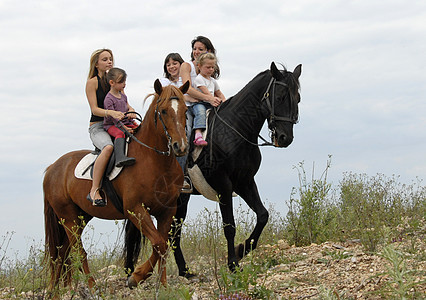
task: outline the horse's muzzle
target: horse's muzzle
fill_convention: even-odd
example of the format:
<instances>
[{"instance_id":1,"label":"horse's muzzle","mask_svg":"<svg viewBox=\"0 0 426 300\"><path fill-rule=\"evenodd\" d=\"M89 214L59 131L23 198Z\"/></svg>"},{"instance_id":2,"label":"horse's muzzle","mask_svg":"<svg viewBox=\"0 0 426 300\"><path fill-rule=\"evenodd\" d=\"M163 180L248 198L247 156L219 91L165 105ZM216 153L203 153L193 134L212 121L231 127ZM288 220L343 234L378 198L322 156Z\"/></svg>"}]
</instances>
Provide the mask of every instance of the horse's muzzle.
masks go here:
<instances>
[{"instance_id":1,"label":"horse's muzzle","mask_svg":"<svg viewBox=\"0 0 426 300\"><path fill-rule=\"evenodd\" d=\"M189 149L189 144L186 142L181 143L177 142L173 142L175 143L172 143L172 148L175 155L175 156L179 157L183 156L187 154Z\"/></svg>"},{"instance_id":2,"label":"horse's muzzle","mask_svg":"<svg viewBox=\"0 0 426 300\"><path fill-rule=\"evenodd\" d=\"M280 134L276 135L278 136L274 136L274 140L273 143L275 147L287 147L291 144L293 140L293 136L292 135L288 135L284 133Z\"/></svg>"}]
</instances>

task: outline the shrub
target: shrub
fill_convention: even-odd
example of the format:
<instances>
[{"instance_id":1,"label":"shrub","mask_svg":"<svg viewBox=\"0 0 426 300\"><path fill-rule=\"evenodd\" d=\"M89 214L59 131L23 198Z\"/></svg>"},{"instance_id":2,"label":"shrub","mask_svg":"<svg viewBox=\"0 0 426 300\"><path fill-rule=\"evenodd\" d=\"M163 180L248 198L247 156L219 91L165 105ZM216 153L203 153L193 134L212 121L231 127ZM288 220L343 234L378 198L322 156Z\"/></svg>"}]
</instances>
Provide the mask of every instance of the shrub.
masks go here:
<instances>
[{"instance_id":1,"label":"shrub","mask_svg":"<svg viewBox=\"0 0 426 300\"><path fill-rule=\"evenodd\" d=\"M332 203L331 184L327 182L327 175L331 165L331 157L328 158L326 168L319 179L315 179L313 170L310 182L307 177L303 161L297 167L293 167L298 171L299 179L299 187L297 190L294 188L287 204L289 210L286 219L287 223L287 227L285 236L289 242L299 246L308 245L312 243L320 243L325 241L331 237L336 228L336 210ZM294 197L298 194L299 198Z\"/></svg>"}]
</instances>

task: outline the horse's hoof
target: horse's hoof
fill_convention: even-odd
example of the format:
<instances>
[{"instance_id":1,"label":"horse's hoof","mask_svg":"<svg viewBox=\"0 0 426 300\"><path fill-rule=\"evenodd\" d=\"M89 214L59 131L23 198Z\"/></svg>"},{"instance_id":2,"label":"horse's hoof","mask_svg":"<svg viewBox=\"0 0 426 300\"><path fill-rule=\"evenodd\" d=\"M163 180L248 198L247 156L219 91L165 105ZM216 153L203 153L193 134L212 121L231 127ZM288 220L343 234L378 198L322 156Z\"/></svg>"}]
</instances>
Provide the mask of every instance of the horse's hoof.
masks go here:
<instances>
[{"instance_id":1,"label":"horse's hoof","mask_svg":"<svg viewBox=\"0 0 426 300\"><path fill-rule=\"evenodd\" d=\"M228 262L228 266L229 270L233 273L235 273L237 269L240 269L238 262L239 261L230 261L232 262Z\"/></svg>"},{"instance_id":2,"label":"horse's hoof","mask_svg":"<svg viewBox=\"0 0 426 300\"><path fill-rule=\"evenodd\" d=\"M138 283L136 281L133 277L134 276L129 276L127 279L127 283L129 288L132 289L136 287L137 287Z\"/></svg>"},{"instance_id":3,"label":"horse's hoof","mask_svg":"<svg viewBox=\"0 0 426 300\"><path fill-rule=\"evenodd\" d=\"M196 274L191 273L188 271L184 272L186 273L180 274L178 275L181 276L187 279L190 279L196 277Z\"/></svg>"}]
</instances>

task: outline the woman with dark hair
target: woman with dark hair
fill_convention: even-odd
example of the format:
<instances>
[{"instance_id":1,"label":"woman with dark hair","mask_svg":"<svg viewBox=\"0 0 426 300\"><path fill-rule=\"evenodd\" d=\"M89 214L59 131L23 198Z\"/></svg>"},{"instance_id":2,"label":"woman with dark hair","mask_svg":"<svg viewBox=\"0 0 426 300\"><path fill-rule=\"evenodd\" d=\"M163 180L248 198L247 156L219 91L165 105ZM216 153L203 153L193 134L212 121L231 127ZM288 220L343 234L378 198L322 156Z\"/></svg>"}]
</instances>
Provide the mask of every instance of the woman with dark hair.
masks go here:
<instances>
[{"instance_id":1,"label":"woman with dark hair","mask_svg":"<svg viewBox=\"0 0 426 300\"><path fill-rule=\"evenodd\" d=\"M164 61L163 67L164 73L164 77L160 78L160 83L161 81L162 86L175 85L173 86L179 87L183 84L179 75L180 71L181 64L185 62L184 61L180 55L179 53L169 53L166 57Z\"/></svg>"},{"instance_id":2,"label":"woman with dark hair","mask_svg":"<svg viewBox=\"0 0 426 300\"><path fill-rule=\"evenodd\" d=\"M199 36L191 41L192 52L191 50L191 62L184 62L181 66L180 72L180 76L183 82L189 80L191 84L187 94L189 94L192 98L203 101L208 102L213 106L217 106L221 103L220 99L211 95L204 94L196 89L193 85L194 80L198 73L199 73L195 63L198 57L202 54L208 52L212 53L216 55L216 50L211 41L207 37ZM219 77L220 71L219 67L216 64L216 70L212 77L216 79Z\"/></svg>"}]
</instances>

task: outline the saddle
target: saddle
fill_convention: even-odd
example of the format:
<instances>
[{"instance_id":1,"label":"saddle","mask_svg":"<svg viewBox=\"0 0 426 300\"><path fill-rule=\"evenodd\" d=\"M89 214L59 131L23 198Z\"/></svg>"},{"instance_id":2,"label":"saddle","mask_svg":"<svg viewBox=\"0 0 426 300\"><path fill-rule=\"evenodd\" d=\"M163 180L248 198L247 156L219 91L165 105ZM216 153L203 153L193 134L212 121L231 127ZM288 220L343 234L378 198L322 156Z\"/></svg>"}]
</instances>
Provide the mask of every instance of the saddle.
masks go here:
<instances>
[{"instance_id":1,"label":"saddle","mask_svg":"<svg viewBox=\"0 0 426 300\"><path fill-rule=\"evenodd\" d=\"M121 171L124 167L115 167L115 150L111 156L109 161L101 184L102 188L106 195L107 199L111 201L116 208L120 213L124 213L123 206L123 201L116 192L111 182L113 180L119 175ZM74 172L75 177L79 179L92 180L93 174L93 166L97 158L101 151L95 147L95 150L89 153L80 160L75 169ZM125 152L127 155L128 145L126 142L126 148Z\"/></svg>"},{"instance_id":2,"label":"saddle","mask_svg":"<svg viewBox=\"0 0 426 300\"><path fill-rule=\"evenodd\" d=\"M93 166L97 158L101 151L96 147L94 150L82 158L75 168L74 174L76 178L81 179L92 180L93 172ZM115 167L115 151L113 151L109 161L104 175L111 181L117 177L120 173L123 167ZM127 153L127 143L126 145L126 155Z\"/></svg>"}]
</instances>

